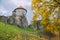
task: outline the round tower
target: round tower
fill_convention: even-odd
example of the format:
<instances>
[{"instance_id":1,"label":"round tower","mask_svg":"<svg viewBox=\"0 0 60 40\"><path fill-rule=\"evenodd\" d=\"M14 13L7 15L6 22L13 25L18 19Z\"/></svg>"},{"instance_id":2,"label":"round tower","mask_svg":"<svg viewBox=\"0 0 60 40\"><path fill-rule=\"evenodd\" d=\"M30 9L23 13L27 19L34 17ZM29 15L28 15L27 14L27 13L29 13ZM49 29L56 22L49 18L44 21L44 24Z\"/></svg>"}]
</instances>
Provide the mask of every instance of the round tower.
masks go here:
<instances>
[{"instance_id":1,"label":"round tower","mask_svg":"<svg viewBox=\"0 0 60 40\"><path fill-rule=\"evenodd\" d=\"M13 12L13 14L20 15L20 16L25 15L27 14L27 10L24 8L22 7L24 6L20 6L16 8Z\"/></svg>"},{"instance_id":2,"label":"round tower","mask_svg":"<svg viewBox=\"0 0 60 40\"><path fill-rule=\"evenodd\" d=\"M12 21L14 22L12 23L22 27L28 27L28 23L26 18L27 10L21 6L19 6L19 7L13 10L12 18L13 20Z\"/></svg>"}]
</instances>

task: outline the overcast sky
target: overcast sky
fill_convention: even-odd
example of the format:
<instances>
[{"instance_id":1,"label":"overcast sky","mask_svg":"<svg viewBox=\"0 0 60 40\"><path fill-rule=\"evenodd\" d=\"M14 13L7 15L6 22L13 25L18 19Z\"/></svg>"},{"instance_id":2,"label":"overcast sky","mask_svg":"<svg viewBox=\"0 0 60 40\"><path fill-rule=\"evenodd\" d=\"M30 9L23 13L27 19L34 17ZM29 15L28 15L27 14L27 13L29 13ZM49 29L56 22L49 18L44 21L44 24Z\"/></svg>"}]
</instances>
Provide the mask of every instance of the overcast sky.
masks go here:
<instances>
[{"instance_id":1,"label":"overcast sky","mask_svg":"<svg viewBox=\"0 0 60 40\"><path fill-rule=\"evenodd\" d=\"M0 0L0 15L10 16L11 15L13 10L18 7L21 6L23 6L27 11L27 12L26 16L29 23L30 23L31 19L32 19L32 15L31 4L31 0Z\"/></svg>"}]
</instances>

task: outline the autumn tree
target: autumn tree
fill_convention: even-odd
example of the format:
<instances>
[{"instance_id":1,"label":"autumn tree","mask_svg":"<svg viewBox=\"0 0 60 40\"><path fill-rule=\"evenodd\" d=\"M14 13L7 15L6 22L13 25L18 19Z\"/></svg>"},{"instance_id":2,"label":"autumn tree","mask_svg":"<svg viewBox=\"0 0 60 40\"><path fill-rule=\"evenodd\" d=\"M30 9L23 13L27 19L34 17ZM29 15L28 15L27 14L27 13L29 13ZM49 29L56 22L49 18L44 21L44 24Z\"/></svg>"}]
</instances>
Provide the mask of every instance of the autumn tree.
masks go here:
<instances>
[{"instance_id":1,"label":"autumn tree","mask_svg":"<svg viewBox=\"0 0 60 40\"><path fill-rule=\"evenodd\" d=\"M42 18L40 20L42 21L40 23L44 26L44 30L47 31L51 32L52 33L57 34L58 30L59 27L60 29L60 1L58 0L32 0L32 9L34 14L32 18L33 22L35 20L37 20L37 18Z\"/></svg>"}]
</instances>

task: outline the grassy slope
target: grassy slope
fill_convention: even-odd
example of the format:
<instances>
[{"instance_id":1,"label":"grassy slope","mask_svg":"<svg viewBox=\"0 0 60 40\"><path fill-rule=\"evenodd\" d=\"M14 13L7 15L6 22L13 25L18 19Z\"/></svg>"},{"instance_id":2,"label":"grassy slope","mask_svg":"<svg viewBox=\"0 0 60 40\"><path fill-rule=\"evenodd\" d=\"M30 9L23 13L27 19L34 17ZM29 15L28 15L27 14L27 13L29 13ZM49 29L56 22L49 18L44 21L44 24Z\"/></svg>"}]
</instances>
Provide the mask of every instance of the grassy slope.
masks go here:
<instances>
[{"instance_id":1,"label":"grassy slope","mask_svg":"<svg viewBox=\"0 0 60 40\"><path fill-rule=\"evenodd\" d=\"M14 25L7 24L0 22L0 40L40 40L39 35L38 37L36 33L38 32L33 30L32 29L26 28L20 28Z\"/></svg>"}]
</instances>

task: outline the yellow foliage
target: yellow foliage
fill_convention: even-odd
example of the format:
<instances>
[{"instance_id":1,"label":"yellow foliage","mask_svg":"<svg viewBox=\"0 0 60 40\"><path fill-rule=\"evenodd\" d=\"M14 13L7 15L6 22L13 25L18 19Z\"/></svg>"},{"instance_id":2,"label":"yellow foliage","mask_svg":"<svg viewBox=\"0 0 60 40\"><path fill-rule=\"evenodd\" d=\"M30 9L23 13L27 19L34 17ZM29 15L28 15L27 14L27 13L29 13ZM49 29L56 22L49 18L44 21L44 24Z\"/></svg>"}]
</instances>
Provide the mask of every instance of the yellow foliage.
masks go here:
<instances>
[{"instance_id":1,"label":"yellow foliage","mask_svg":"<svg viewBox=\"0 0 60 40\"><path fill-rule=\"evenodd\" d=\"M47 24L46 30L51 31L53 30L53 25L49 24L48 26Z\"/></svg>"},{"instance_id":2,"label":"yellow foliage","mask_svg":"<svg viewBox=\"0 0 60 40\"><path fill-rule=\"evenodd\" d=\"M46 25L46 27L46 29L52 32L54 31L51 31L55 29L56 32L56 29L57 25L55 28L54 23L56 23L56 22L60 24L60 19L54 17L54 15L59 14L60 14L60 5L54 0L32 0L32 10L35 10L34 15L33 14L32 20L36 20L40 15L42 16L41 23L42 24ZM50 20L49 17L52 16L54 18L50 21L47 21ZM51 23L47 25L46 24L48 23ZM48 20L46 20L47 18Z\"/></svg>"},{"instance_id":3,"label":"yellow foliage","mask_svg":"<svg viewBox=\"0 0 60 40\"><path fill-rule=\"evenodd\" d=\"M46 25L47 24L47 20L43 20L42 19L41 24Z\"/></svg>"},{"instance_id":4,"label":"yellow foliage","mask_svg":"<svg viewBox=\"0 0 60 40\"><path fill-rule=\"evenodd\" d=\"M60 19L59 19L57 21L60 25Z\"/></svg>"},{"instance_id":5,"label":"yellow foliage","mask_svg":"<svg viewBox=\"0 0 60 40\"><path fill-rule=\"evenodd\" d=\"M44 29L51 32L55 34L57 31L58 33L58 31L57 27L52 24L48 24L46 28Z\"/></svg>"}]
</instances>

